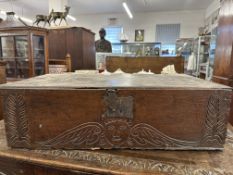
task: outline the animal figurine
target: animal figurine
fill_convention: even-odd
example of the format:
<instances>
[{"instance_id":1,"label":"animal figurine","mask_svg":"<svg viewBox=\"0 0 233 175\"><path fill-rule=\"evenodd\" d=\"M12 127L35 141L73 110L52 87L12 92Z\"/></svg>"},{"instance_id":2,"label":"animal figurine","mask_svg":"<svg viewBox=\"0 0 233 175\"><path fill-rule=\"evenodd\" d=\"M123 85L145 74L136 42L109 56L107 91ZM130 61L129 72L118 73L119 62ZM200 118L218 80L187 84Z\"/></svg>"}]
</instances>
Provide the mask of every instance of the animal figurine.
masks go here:
<instances>
[{"instance_id":1,"label":"animal figurine","mask_svg":"<svg viewBox=\"0 0 233 175\"><path fill-rule=\"evenodd\" d=\"M59 19L60 19L60 20L59 27L63 19L65 21L68 26L68 24L66 20L67 15L69 14L70 8L69 6L65 6L65 11L63 12L54 12L52 13L52 17L51 21L53 21L53 22L56 26L56 20Z\"/></svg>"},{"instance_id":2,"label":"animal figurine","mask_svg":"<svg viewBox=\"0 0 233 175\"><path fill-rule=\"evenodd\" d=\"M44 22L44 28L46 25L46 23L48 23L50 27L50 24L51 26L50 21L52 17L52 15L54 11L53 8L48 16L44 15L36 15L36 20L33 24L33 25L36 24L38 26L40 22Z\"/></svg>"}]
</instances>

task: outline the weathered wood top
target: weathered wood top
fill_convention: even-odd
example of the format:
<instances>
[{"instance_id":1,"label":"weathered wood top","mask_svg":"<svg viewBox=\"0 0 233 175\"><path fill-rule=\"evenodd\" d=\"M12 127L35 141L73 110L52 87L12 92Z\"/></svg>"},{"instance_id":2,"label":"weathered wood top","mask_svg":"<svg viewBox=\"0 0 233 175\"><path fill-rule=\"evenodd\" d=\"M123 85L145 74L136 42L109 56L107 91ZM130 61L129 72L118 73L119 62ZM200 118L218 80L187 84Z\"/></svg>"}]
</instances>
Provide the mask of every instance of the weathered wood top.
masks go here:
<instances>
[{"instance_id":1,"label":"weathered wood top","mask_svg":"<svg viewBox=\"0 0 233 175\"><path fill-rule=\"evenodd\" d=\"M10 150L6 145L3 122L0 122L0 158L13 158L17 160L43 166L61 169L69 169L75 171L84 171L89 173L104 174L112 174L117 175L121 174L128 175L138 174L142 175L147 174L154 174L167 175L169 174L176 175L233 175L233 168L232 164L233 160L233 129L229 124L228 135L224 151L171 151L145 151L123 150L107 150L83 151L75 150L71 151L53 150L49 151L35 150Z\"/></svg>"},{"instance_id":2,"label":"weathered wood top","mask_svg":"<svg viewBox=\"0 0 233 175\"><path fill-rule=\"evenodd\" d=\"M118 74L104 75L100 74L92 75L80 75L73 73L69 73L65 74L49 74L29 79L12 83L8 83L0 86L0 89L94 89L119 88L121 89L126 88L131 89L129 88L142 89L162 89L160 88L169 89L202 89L206 90L211 89L227 89L231 90L231 88L226 86L214 83L189 76L180 74L172 75L161 75L139 74Z\"/></svg>"}]
</instances>

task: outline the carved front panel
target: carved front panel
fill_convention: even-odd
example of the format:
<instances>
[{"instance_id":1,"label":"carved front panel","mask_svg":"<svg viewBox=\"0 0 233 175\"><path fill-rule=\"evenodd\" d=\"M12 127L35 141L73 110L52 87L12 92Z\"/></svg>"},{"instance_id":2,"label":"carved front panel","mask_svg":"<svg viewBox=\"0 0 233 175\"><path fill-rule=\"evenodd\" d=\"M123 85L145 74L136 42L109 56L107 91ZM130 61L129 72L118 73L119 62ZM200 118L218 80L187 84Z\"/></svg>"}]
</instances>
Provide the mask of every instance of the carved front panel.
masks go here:
<instances>
[{"instance_id":1,"label":"carved front panel","mask_svg":"<svg viewBox=\"0 0 233 175\"><path fill-rule=\"evenodd\" d=\"M127 93L119 93L114 90L108 90L104 95L101 91L102 97L102 101L104 102L102 114L98 114L99 118L93 118L93 120L82 122L73 127L64 131L42 140L31 139L32 135L29 134L28 118L26 115L27 106L26 105L24 94L14 93L6 95L4 99L4 110L6 122L7 137L9 145L13 147L35 148L52 149L50 148L64 149L81 149L104 148L104 149L119 148L148 149L222 149L225 140L227 119L229 113L230 99L230 92L216 91L210 94L205 106L202 108L206 109L206 115L200 114L205 121L202 120L203 126L199 126L203 130L200 138L195 138L191 137L189 140L179 135L180 138L174 137L159 129L153 122L153 120L146 120L135 118L135 100L134 96L127 95ZM29 127L39 127L37 134L40 134L40 130L46 131L47 128L42 125ZM49 118L42 122L55 121L52 115L49 112ZM153 119L154 116L158 121L159 119L156 113L148 119ZM30 120L33 120L33 116L30 116ZM56 121L52 124L56 125Z\"/></svg>"},{"instance_id":2,"label":"carved front panel","mask_svg":"<svg viewBox=\"0 0 233 175\"><path fill-rule=\"evenodd\" d=\"M63 133L54 138L44 142L39 143L40 147L45 148L125 148L148 149L214 149L222 149L224 143L226 132L227 117L229 113L229 109L230 101L228 92L214 92L208 99L206 117L203 127L203 134L199 141L190 141L173 138L163 133L151 124L144 122L135 124L133 118L119 116L117 111L123 108L117 108L118 97L115 92L110 92L110 96L104 97L110 106L102 117L101 122L93 122L85 123ZM115 110L111 110L113 106Z\"/></svg>"}]
</instances>

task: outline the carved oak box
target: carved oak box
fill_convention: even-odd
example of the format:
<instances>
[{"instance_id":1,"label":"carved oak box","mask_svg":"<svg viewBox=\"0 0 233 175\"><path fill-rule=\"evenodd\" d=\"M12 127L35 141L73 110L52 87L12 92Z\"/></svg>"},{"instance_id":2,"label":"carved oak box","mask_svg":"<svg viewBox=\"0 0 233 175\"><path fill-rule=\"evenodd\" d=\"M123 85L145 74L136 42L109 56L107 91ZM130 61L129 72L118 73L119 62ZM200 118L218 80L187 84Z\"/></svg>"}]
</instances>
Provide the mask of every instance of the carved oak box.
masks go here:
<instances>
[{"instance_id":1,"label":"carved oak box","mask_svg":"<svg viewBox=\"0 0 233 175\"><path fill-rule=\"evenodd\" d=\"M123 149L127 148L132 149L157 149L180 150L222 150L224 144L231 97L231 88L191 77L183 75L134 75L126 74L104 75L80 75L73 73L68 74L54 75L46 75L17 82L5 84L0 86L0 90L4 97L4 115L8 144L11 148L48 149L111 149L116 148Z\"/></svg>"}]
</instances>

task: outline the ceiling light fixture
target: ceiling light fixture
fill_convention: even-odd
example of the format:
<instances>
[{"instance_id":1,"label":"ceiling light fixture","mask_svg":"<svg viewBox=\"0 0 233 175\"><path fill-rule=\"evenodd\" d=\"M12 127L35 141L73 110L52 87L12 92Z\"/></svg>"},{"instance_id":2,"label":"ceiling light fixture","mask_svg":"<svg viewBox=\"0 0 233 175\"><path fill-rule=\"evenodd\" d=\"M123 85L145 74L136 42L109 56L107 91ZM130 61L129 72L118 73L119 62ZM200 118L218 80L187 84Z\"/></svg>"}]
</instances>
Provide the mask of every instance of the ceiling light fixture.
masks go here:
<instances>
[{"instance_id":1,"label":"ceiling light fixture","mask_svg":"<svg viewBox=\"0 0 233 175\"><path fill-rule=\"evenodd\" d=\"M131 20L133 17L133 16L126 2L123 2L123 6L129 17Z\"/></svg>"},{"instance_id":2,"label":"ceiling light fixture","mask_svg":"<svg viewBox=\"0 0 233 175\"><path fill-rule=\"evenodd\" d=\"M4 15L6 15L6 12L1 10L0 13Z\"/></svg>"},{"instance_id":3,"label":"ceiling light fixture","mask_svg":"<svg viewBox=\"0 0 233 175\"><path fill-rule=\"evenodd\" d=\"M76 21L76 18L70 15L67 15L68 18L74 21Z\"/></svg>"},{"instance_id":4,"label":"ceiling light fixture","mask_svg":"<svg viewBox=\"0 0 233 175\"><path fill-rule=\"evenodd\" d=\"M34 22L30 19L23 17L17 17L24 21L29 23L33 23Z\"/></svg>"},{"instance_id":5,"label":"ceiling light fixture","mask_svg":"<svg viewBox=\"0 0 233 175\"><path fill-rule=\"evenodd\" d=\"M146 0L144 0L144 6L148 6L146 5L148 4Z\"/></svg>"},{"instance_id":6,"label":"ceiling light fixture","mask_svg":"<svg viewBox=\"0 0 233 175\"><path fill-rule=\"evenodd\" d=\"M33 23L34 22L30 19L23 17L21 17L17 15L14 16L18 19L19 18L24 21L29 23ZM7 12L6 11L0 10L0 13L4 15L6 15Z\"/></svg>"}]
</instances>

